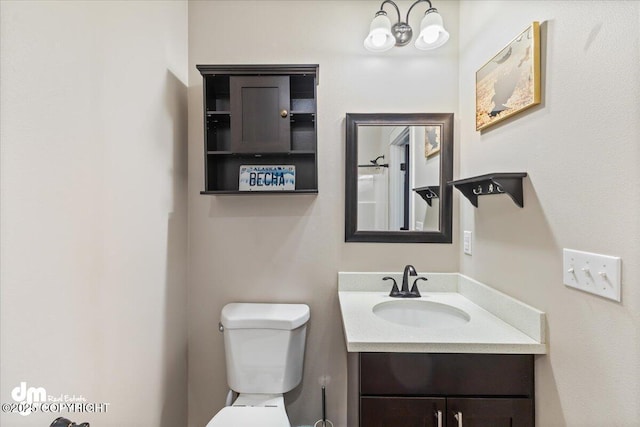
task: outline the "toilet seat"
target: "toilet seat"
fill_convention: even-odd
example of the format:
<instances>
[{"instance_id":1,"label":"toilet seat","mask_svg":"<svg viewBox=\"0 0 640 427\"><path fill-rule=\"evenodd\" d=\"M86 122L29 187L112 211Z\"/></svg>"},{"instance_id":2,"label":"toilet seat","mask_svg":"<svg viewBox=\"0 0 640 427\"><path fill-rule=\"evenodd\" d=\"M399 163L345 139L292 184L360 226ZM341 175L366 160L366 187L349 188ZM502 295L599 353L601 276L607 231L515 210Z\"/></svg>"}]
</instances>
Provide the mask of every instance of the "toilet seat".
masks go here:
<instances>
[{"instance_id":1,"label":"toilet seat","mask_svg":"<svg viewBox=\"0 0 640 427\"><path fill-rule=\"evenodd\" d=\"M284 410L278 407L240 407L230 406L224 408L216 414L206 427L291 427L287 416Z\"/></svg>"},{"instance_id":2,"label":"toilet seat","mask_svg":"<svg viewBox=\"0 0 640 427\"><path fill-rule=\"evenodd\" d=\"M232 406L225 407L214 416L207 425L207 427L291 427L284 405L284 399L282 395L240 394Z\"/></svg>"}]
</instances>

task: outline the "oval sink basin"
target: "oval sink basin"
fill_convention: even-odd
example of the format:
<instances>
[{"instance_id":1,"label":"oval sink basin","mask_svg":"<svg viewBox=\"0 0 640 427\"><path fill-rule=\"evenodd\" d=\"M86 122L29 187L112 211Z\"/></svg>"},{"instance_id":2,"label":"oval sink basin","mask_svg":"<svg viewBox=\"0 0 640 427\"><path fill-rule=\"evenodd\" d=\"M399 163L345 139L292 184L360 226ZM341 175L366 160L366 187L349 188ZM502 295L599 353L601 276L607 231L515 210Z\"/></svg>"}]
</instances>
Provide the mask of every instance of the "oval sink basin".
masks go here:
<instances>
[{"instance_id":1,"label":"oval sink basin","mask_svg":"<svg viewBox=\"0 0 640 427\"><path fill-rule=\"evenodd\" d=\"M394 323L407 326L418 327L451 327L463 325L470 321L470 316L464 311L452 306L431 301L417 300L398 300L379 303L373 307L373 313L385 320Z\"/></svg>"}]
</instances>

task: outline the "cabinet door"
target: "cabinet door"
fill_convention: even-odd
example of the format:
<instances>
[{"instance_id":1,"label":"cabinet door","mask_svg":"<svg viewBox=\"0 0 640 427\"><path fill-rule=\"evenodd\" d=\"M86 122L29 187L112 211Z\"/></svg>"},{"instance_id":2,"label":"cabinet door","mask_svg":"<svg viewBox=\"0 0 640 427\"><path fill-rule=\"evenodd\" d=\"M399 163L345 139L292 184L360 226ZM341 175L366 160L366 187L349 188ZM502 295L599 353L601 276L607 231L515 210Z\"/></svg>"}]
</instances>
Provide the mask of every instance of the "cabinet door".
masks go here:
<instances>
[{"instance_id":1,"label":"cabinet door","mask_svg":"<svg viewBox=\"0 0 640 427\"><path fill-rule=\"evenodd\" d=\"M447 427L534 427L533 399L503 398L447 398Z\"/></svg>"},{"instance_id":2,"label":"cabinet door","mask_svg":"<svg viewBox=\"0 0 640 427\"><path fill-rule=\"evenodd\" d=\"M289 76L230 76L231 139L232 151L257 153L272 152L286 152L290 150L290 120L289 116L290 104Z\"/></svg>"},{"instance_id":3,"label":"cabinet door","mask_svg":"<svg viewBox=\"0 0 640 427\"><path fill-rule=\"evenodd\" d=\"M445 414L445 398L422 398L418 397L412 398L406 397L362 397L360 400L360 427L443 427Z\"/></svg>"}]
</instances>

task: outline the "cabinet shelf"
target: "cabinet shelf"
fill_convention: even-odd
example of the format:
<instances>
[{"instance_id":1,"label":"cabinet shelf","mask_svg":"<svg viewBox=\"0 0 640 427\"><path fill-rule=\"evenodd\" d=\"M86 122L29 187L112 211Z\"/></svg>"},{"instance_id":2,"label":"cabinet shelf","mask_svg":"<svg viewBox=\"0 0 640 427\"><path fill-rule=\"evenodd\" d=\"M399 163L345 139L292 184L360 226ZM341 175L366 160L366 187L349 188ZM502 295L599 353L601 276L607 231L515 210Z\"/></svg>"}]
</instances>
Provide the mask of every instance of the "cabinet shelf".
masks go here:
<instances>
[{"instance_id":1,"label":"cabinet shelf","mask_svg":"<svg viewBox=\"0 0 640 427\"><path fill-rule=\"evenodd\" d=\"M286 152L276 152L254 153L238 153L230 151L218 150L213 150L211 151L207 151L207 155L230 156L238 157L255 158L265 157L300 156L305 156L314 155L317 153L312 150L294 150Z\"/></svg>"},{"instance_id":2,"label":"cabinet shelf","mask_svg":"<svg viewBox=\"0 0 640 427\"><path fill-rule=\"evenodd\" d=\"M314 194L318 194L318 190L307 190L301 189L303 190L281 191L250 191L228 190L200 191L200 195L244 195L248 194L265 195L291 194L308 194L312 195Z\"/></svg>"},{"instance_id":3,"label":"cabinet shelf","mask_svg":"<svg viewBox=\"0 0 640 427\"><path fill-rule=\"evenodd\" d=\"M315 121L315 114L314 112L292 111L290 113L292 125L296 122L308 122L310 123Z\"/></svg>"},{"instance_id":4,"label":"cabinet shelf","mask_svg":"<svg viewBox=\"0 0 640 427\"><path fill-rule=\"evenodd\" d=\"M478 196L497 194L508 194L517 206L524 207L522 181L527 175L526 171L520 173L492 173L468 178L459 180L449 181L448 184L457 188L477 209L478 205Z\"/></svg>"},{"instance_id":5,"label":"cabinet shelf","mask_svg":"<svg viewBox=\"0 0 640 427\"><path fill-rule=\"evenodd\" d=\"M301 119L306 119L311 120L315 119L315 111L309 111L293 110L288 113L292 116L297 116ZM230 117L232 112L225 110L219 111L217 110L207 110L206 115L210 117Z\"/></svg>"}]
</instances>

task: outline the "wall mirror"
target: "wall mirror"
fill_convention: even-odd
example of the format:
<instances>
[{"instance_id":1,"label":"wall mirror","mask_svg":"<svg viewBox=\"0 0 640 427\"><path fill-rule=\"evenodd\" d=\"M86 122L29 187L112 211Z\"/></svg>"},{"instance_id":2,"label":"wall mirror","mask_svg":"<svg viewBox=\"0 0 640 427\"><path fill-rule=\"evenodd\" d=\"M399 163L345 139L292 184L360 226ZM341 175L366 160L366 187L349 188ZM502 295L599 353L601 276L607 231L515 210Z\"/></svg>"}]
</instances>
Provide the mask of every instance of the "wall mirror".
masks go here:
<instances>
[{"instance_id":1,"label":"wall mirror","mask_svg":"<svg viewBox=\"0 0 640 427\"><path fill-rule=\"evenodd\" d=\"M346 167L345 242L452 243L452 188L446 184L453 178L453 113L379 114L361 114L347 113L346 118Z\"/></svg>"}]
</instances>

